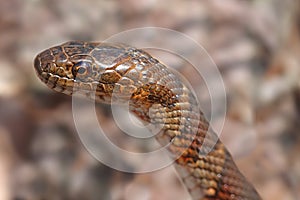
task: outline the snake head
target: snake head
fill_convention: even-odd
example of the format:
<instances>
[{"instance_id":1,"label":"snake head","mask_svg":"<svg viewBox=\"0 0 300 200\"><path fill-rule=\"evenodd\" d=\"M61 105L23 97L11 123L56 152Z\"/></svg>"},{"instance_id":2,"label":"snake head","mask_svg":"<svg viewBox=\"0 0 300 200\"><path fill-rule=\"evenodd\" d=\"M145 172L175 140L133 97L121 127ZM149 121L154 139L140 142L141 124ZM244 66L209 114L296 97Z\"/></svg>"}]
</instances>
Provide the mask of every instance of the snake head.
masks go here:
<instances>
[{"instance_id":1,"label":"snake head","mask_svg":"<svg viewBox=\"0 0 300 200\"><path fill-rule=\"evenodd\" d=\"M49 87L56 91L70 95L75 93L79 93L89 97L94 96L101 102L108 103L111 98L114 89L117 88L119 92L125 92L122 82L132 86L132 81L123 76L130 71L133 72L136 64L132 61L133 55L128 52L133 52L137 49L125 45L119 44L84 42L71 41L45 50L37 55L34 61L34 66L39 78ZM93 92L96 95L92 95Z\"/></svg>"}]
</instances>

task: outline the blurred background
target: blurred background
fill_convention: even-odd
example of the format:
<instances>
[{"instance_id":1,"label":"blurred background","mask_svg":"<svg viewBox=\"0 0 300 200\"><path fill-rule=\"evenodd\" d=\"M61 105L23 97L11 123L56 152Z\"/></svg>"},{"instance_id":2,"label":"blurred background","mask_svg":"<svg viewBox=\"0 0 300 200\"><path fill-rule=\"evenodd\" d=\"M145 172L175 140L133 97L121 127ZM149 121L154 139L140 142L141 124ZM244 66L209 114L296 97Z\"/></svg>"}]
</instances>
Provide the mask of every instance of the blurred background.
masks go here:
<instances>
[{"instance_id":1,"label":"blurred background","mask_svg":"<svg viewBox=\"0 0 300 200\"><path fill-rule=\"evenodd\" d=\"M86 40L101 41L119 32L138 27L155 26L172 29L188 35L204 47L218 66L225 84L227 96L227 109L226 120L221 137L235 158L240 169L255 186L264 199L281 200L300 200L300 125L299 121L300 107L300 6L297 0L225 0L182 1L176 0L139 0L108 1L94 0L79 1L69 0L0 0L0 199L27 200L93 199L116 200L133 200L137 199L162 200L170 199L175 200L189 199L189 195L178 178L172 166L146 174L137 174L123 173L107 167L96 160L88 153L79 140L72 117L71 97L51 91L38 80L33 68L33 60L36 54L48 47L70 40ZM99 118L109 127L113 122L109 106L99 106ZM184 76L191 77L192 72L182 66L175 66ZM201 83L192 78L190 83L197 88ZM120 131L114 128L112 132Z\"/></svg>"}]
</instances>

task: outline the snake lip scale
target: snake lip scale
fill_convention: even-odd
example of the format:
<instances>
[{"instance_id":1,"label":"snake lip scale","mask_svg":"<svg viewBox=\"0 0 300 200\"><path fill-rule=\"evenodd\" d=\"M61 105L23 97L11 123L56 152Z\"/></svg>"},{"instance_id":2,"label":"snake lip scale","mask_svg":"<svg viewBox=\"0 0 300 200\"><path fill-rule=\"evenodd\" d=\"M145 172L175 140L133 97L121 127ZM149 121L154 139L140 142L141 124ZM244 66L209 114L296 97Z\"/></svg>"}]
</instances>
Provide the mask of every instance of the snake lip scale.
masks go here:
<instances>
[{"instance_id":1,"label":"snake lip scale","mask_svg":"<svg viewBox=\"0 0 300 200\"><path fill-rule=\"evenodd\" d=\"M175 160L174 165L185 186L189 192L193 200L260 200L261 198L251 183L244 177L235 164L229 152L213 131L209 128L209 124L201 111L196 98L187 86L181 81L179 77L147 52L124 44L117 44L94 42L71 41L47 49L37 55L34 61L34 67L39 78L50 88L58 92L69 95L79 93L99 103L112 103L123 104L129 101L129 110L141 120L163 128L155 137L161 145L169 144L168 148L169 156Z\"/></svg>"}]
</instances>

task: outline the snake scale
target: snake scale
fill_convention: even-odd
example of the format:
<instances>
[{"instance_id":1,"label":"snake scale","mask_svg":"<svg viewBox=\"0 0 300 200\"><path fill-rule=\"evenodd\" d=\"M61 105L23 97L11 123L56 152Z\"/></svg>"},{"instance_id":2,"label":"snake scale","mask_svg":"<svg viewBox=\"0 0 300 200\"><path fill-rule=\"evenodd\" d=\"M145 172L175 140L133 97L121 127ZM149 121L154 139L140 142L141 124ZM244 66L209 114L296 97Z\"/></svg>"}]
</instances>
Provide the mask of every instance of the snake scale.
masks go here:
<instances>
[{"instance_id":1,"label":"snake scale","mask_svg":"<svg viewBox=\"0 0 300 200\"><path fill-rule=\"evenodd\" d=\"M229 152L213 131L209 128L209 124L202 113L194 95L171 70L143 50L122 44L117 44L90 42L70 41L43 51L37 55L34 61L34 66L38 76L47 86L56 91L70 95L78 93L98 102L110 104L112 102L120 104L129 102L130 111L143 121L161 127L161 131L154 137L162 146L168 144L168 153L175 161L175 167L193 200L225 200L230 199L257 200L262 199L253 186L249 183L236 166Z\"/></svg>"}]
</instances>

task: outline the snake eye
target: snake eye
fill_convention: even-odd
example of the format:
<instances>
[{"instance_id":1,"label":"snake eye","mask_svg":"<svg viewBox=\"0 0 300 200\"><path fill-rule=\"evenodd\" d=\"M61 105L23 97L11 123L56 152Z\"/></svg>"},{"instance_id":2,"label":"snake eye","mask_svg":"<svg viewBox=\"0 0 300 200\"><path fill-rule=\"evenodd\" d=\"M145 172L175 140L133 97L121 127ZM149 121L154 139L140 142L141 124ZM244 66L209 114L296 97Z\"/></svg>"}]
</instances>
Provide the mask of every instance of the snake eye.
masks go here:
<instances>
[{"instance_id":1,"label":"snake eye","mask_svg":"<svg viewBox=\"0 0 300 200\"><path fill-rule=\"evenodd\" d=\"M74 77L74 78L78 78L81 79L87 77L91 72L91 64L89 62L81 61L73 65L72 72L72 73Z\"/></svg>"}]
</instances>

